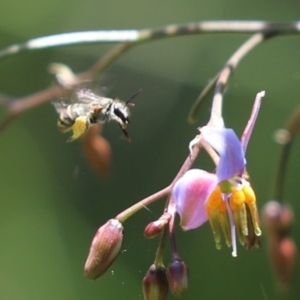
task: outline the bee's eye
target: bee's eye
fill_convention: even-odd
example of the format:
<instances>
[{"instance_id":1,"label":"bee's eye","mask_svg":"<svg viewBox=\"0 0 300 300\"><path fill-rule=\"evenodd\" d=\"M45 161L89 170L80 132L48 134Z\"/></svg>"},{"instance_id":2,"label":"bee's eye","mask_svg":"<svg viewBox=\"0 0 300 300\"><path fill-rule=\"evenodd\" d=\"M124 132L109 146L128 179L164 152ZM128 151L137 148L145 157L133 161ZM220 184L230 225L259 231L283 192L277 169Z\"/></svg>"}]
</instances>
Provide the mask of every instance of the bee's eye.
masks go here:
<instances>
[{"instance_id":1,"label":"bee's eye","mask_svg":"<svg viewBox=\"0 0 300 300\"><path fill-rule=\"evenodd\" d=\"M117 108L114 109L114 114L118 117L126 124L127 124L129 123L129 119L126 117L125 116L121 110Z\"/></svg>"}]
</instances>

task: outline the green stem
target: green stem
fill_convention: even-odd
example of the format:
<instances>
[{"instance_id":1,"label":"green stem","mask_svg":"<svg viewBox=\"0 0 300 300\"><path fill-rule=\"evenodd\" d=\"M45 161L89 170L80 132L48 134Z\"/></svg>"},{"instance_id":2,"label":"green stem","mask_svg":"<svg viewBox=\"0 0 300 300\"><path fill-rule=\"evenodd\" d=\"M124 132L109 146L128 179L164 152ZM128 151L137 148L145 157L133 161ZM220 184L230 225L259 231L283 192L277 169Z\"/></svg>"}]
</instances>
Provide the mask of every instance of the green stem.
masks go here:
<instances>
[{"instance_id":1,"label":"green stem","mask_svg":"<svg viewBox=\"0 0 300 300\"><path fill-rule=\"evenodd\" d=\"M211 115L208 125L213 126L220 127L224 127L224 122L222 116L222 110L223 96L229 79L233 72L236 68L242 59L249 53L257 46L265 40L266 35L262 33L256 33L240 46L229 59L226 63L224 67L219 74L218 80L217 80L214 94L212 106Z\"/></svg>"},{"instance_id":2,"label":"green stem","mask_svg":"<svg viewBox=\"0 0 300 300\"><path fill-rule=\"evenodd\" d=\"M198 155L199 151L199 147L194 146L192 153L187 157L181 168L174 179L170 185L163 189L158 192L157 192L152 195L141 200L125 210L116 216L116 220L117 219L122 223L126 221L127 219L140 210L144 208L154 202L170 194L172 190L173 186L178 179L183 176L188 169L190 169Z\"/></svg>"},{"instance_id":3,"label":"green stem","mask_svg":"<svg viewBox=\"0 0 300 300\"><path fill-rule=\"evenodd\" d=\"M164 249L167 233L167 226L164 226L163 230L161 234L160 240L156 253L156 255L154 263L157 266L164 267L163 261L163 257Z\"/></svg>"}]
</instances>

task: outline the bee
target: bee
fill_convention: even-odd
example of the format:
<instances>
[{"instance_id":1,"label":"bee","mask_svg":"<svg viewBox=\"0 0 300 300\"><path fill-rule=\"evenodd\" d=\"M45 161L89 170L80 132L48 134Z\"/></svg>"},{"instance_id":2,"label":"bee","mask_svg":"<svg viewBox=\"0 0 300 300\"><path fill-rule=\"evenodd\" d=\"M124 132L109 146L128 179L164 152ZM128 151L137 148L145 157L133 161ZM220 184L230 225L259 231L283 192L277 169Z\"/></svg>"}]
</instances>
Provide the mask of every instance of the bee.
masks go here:
<instances>
[{"instance_id":1,"label":"bee","mask_svg":"<svg viewBox=\"0 0 300 300\"><path fill-rule=\"evenodd\" d=\"M113 99L99 96L87 89L81 89L76 92L76 100L71 104L62 101L53 103L56 110L59 114L59 118L57 124L60 131L65 132L72 130L73 134L68 141L71 142L80 137L85 133L86 133L90 126L112 120L118 123L126 139L130 142L130 137L126 129L130 123L130 114L129 107L134 105L130 101L143 91L141 89L127 100L126 102L121 101L118 99Z\"/></svg>"}]
</instances>

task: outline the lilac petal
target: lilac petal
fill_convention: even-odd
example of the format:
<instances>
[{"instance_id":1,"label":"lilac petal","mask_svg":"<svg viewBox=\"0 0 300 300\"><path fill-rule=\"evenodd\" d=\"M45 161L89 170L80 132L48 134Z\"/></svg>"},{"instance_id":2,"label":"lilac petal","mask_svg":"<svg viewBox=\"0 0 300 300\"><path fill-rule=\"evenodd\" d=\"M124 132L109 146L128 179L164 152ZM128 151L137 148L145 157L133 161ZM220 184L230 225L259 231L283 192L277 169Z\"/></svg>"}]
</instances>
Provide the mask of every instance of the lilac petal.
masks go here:
<instances>
[{"instance_id":1,"label":"lilac petal","mask_svg":"<svg viewBox=\"0 0 300 300\"><path fill-rule=\"evenodd\" d=\"M241 143L245 154L246 150L246 149L256 121L260 107L262 98L263 97L265 96L265 91L263 91L258 93L257 94L255 100L250 118L244 131L241 139Z\"/></svg>"},{"instance_id":2,"label":"lilac petal","mask_svg":"<svg viewBox=\"0 0 300 300\"><path fill-rule=\"evenodd\" d=\"M181 220L180 224L184 230L188 230L196 228L200 226L208 220L205 208L205 203L207 199L217 185L217 179L216 175L207 172L199 169L192 169L187 171L184 176L177 181L173 189L173 198L176 205L176 211L180 216Z\"/></svg>"},{"instance_id":3,"label":"lilac petal","mask_svg":"<svg viewBox=\"0 0 300 300\"><path fill-rule=\"evenodd\" d=\"M217 128L209 126L205 126L201 128L201 132L202 136L207 143L219 153L220 159L219 163L216 169L216 173L218 178L218 182L220 182L233 178L234 176L241 175L244 169L245 165L245 161L244 152L241 144L238 138L235 133L232 129L224 128Z\"/></svg>"}]
</instances>

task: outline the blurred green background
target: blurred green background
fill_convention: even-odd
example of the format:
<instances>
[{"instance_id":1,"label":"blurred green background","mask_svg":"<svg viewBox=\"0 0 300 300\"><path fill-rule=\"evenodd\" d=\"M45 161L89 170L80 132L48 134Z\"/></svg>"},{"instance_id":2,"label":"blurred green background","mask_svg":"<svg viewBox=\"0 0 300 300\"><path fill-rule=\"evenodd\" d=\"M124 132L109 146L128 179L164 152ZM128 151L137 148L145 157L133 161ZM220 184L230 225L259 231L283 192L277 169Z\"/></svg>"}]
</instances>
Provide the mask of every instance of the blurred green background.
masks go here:
<instances>
[{"instance_id":1,"label":"blurred green background","mask_svg":"<svg viewBox=\"0 0 300 300\"><path fill-rule=\"evenodd\" d=\"M137 98L129 131L133 140L130 144L119 138L121 134L116 124L106 124L103 134L111 143L113 158L112 174L102 182L90 168L83 157L80 142L66 143L67 136L60 133L56 127L57 116L51 104L46 104L25 113L10 125L0 138L0 284L0 300L64 299L79 300L142 299L141 280L153 261L158 240L145 240L142 235L145 225L159 217L163 207L163 200L136 215L125 223L125 239L122 253L107 274L95 282L84 279L83 268L91 240L98 227L130 205L168 185L188 154L188 143L197 134L196 127L206 123L209 117L210 99L204 103L197 126L186 123L188 111L201 89L220 69L235 49L246 39L247 35L207 35L173 38L142 45L128 52L110 67L99 86L108 86L108 96L127 98L142 87L144 92ZM300 1L236 1L230 0L204 1L123 1L63 0L57 1L15 0L0 3L0 48L38 36L81 30L104 29L129 29L158 27L168 24L205 20L252 20L289 21L299 19ZM271 197L279 150L272 137L274 130L282 127L299 102L300 70L300 36L275 38L260 46L243 61L231 80L225 98L224 113L226 124L241 134L249 116L255 94L264 89L266 94L258 121L248 149L248 168L260 207ZM276 292L266 252L265 235L260 250L247 251L239 246L237 258L231 258L231 249L216 250L210 229L207 223L202 228L185 233L178 229L178 251L190 268L190 287L183 299L283 299ZM49 63L60 62L70 66L77 72L83 71L104 54L113 45L86 45L23 53L0 62L0 91L9 95L24 96L46 88L54 82L46 70ZM299 140L295 145L289 166L285 197L295 209L296 221L292 234L299 248L299 167ZM211 171L213 167L206 155L200 155L196 165ZM293 290L285 299L300 299L299 275ZM169 262L170 256L167 248L165 262ZM6 112L2 107L1 116Z\"/></svg>"}]
</instances>

